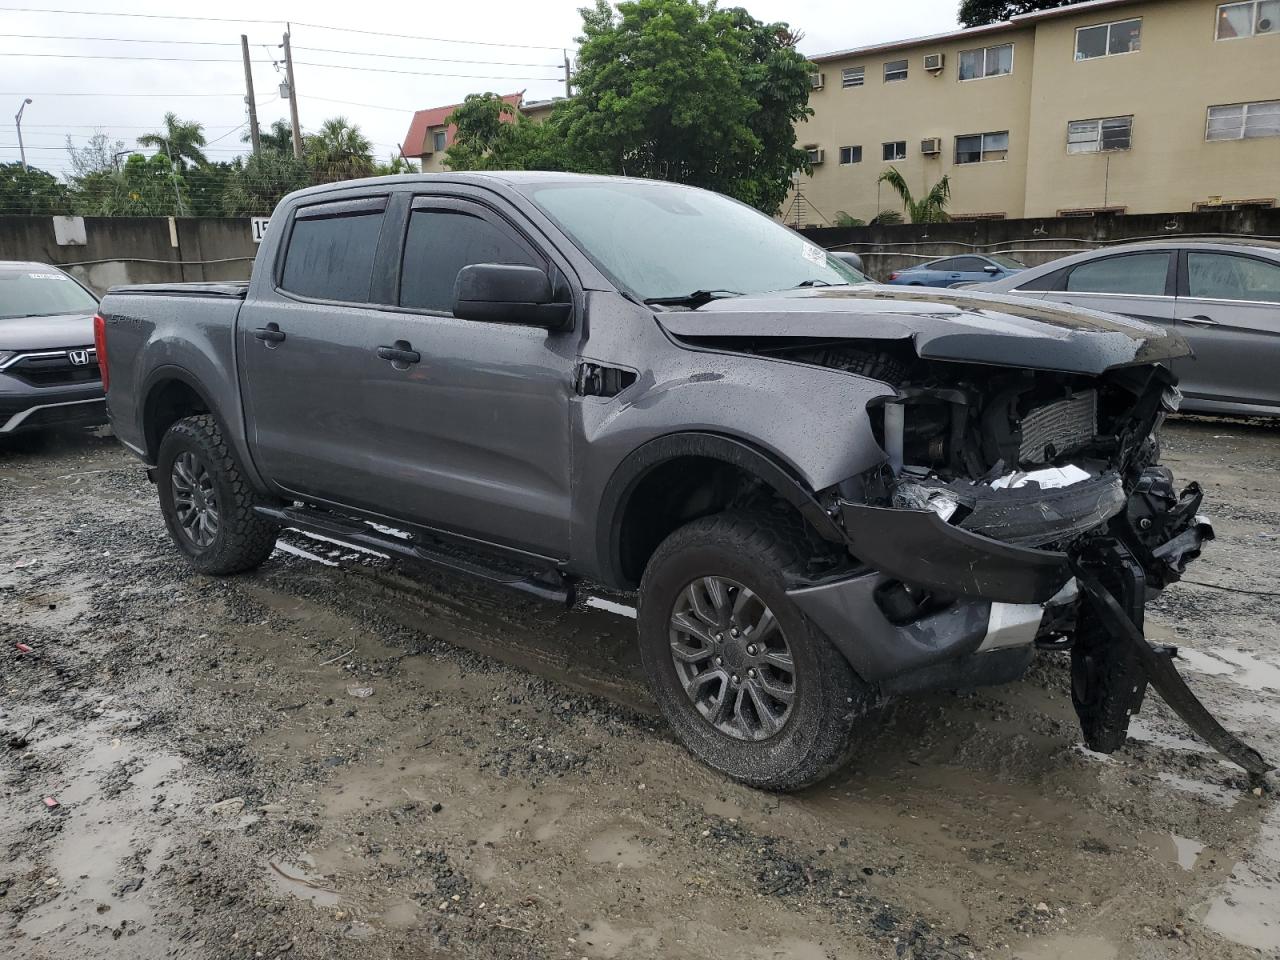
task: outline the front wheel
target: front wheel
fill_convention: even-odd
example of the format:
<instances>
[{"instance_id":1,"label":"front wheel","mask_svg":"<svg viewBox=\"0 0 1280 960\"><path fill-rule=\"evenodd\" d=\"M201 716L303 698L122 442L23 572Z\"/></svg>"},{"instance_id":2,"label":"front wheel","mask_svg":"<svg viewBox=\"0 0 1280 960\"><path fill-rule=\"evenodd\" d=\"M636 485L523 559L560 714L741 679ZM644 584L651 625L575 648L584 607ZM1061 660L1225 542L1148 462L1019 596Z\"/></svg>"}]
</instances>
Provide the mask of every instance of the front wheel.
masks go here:
<instances>
[{"instance_id":1,"label":"front wheel","mask_svg":"<svg viewBox=\"0 0 1280 960\"><path fill-rule=\"evenodd\" d=\"M159 448L156 477L161 508L171 538L198 571L211 574L233 574L260 566L273 550L279 528L253 511L259 499L242 474L234 455L211 415L204 414L179 420L166 431Z\"/></svg>"},{"instance_id":2,"label":"front wheel","mask_svg":"<svg viewBox=\"0 0 1280 960\"><path fill-rule=\"evenodd\" d=\"M785 592L811 550L798 521L774 513L725 513L696 520L674 532L658 548L646 567L639 596L639 634L642 659L657 703L681 742L704 763L750 786L774 790L796 790L820 781L847 760L857 723L873 701L872 693L828 640L805 619Z\"/></svg>"}]
</instances>

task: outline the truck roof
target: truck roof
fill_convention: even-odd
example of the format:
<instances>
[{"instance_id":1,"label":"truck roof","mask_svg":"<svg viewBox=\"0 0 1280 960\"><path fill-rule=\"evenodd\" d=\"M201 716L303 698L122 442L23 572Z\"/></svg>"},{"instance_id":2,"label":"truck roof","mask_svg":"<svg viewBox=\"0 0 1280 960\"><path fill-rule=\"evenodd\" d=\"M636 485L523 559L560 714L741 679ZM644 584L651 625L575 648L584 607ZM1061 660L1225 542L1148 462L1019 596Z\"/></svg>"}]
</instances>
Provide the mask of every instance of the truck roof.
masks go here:
<instances>
[{"instance_id":1,"label":"truck roof","mask_svg":"<svg viewBox=\"0 0 1280 960\"><path fill-rule=\"evenodd\" d=\"M657 181L641 178L548 171L480 171L470 172L415 173L373 177L329 183L305 188L289 195L290 199L324 195L351 189L362 189L372 186L442 183L518 186L522 184L572 181L585 182L607 182L622 181L642 183L666 183L674 187L688 186L667 181Z\"/></svg>"}]
</instances>

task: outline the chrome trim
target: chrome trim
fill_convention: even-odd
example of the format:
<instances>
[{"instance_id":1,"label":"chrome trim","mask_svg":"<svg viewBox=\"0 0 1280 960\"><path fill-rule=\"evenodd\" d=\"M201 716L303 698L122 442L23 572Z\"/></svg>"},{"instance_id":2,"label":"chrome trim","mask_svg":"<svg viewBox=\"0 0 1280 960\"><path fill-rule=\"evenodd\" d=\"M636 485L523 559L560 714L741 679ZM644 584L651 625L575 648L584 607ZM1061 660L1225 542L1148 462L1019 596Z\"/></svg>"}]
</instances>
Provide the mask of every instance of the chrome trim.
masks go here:
<instances>
[{"instance_id":1,"label":"chrome trim","mask_svg":"<svg viewBox=\"0 0 1280 960\"><path fill-rule=\"evenodd\" d=\"M1004 648L1029 645L1034 641L1045 613L1043 604L1016 604L992 601L986 634L976 653L982 653Z\"/></svg>"},{"instance_id":2,"label":"chrome trim","mask_svg":"<svg viewBox=\"0 0 1280 960\"><path fill-rule=\"evenodd\" d=\"M6 369L22 360L29 358L68 357L71 350L86 350L90 355L90 362L96 361L96 348L92 345L82 347L69 347L55 350L18 352L4 363L0 363L0 369Z\"/></svg>"},{"instance_id":3,"label":"chrome trim","mask_svg":"<svg viewBox=\"0 0 1280 960\"><path fill-rule=\"evenodd\" d=\"M1173 301L1176 297L1163 294L1156 295L1096 292L1092 291L1026 291L1030 292L1042 292L1048 296L1071 297L1099 297L1141 300L1152 300Z\"/></svg>"},{"instance_id":4,"label":"chrome trim","mask_svg":"<svg viewBox=\"0 0 1280 960\"><path fill-rule=\"evenodd\" d=\"M39 404L17 413L10 417L0 428L0 434L11 432L16 429L31 415L41 410L90 403L105 403L105 398L99 397L84 400L70 401L48 404Z\"/></svg>"}]
</instances>

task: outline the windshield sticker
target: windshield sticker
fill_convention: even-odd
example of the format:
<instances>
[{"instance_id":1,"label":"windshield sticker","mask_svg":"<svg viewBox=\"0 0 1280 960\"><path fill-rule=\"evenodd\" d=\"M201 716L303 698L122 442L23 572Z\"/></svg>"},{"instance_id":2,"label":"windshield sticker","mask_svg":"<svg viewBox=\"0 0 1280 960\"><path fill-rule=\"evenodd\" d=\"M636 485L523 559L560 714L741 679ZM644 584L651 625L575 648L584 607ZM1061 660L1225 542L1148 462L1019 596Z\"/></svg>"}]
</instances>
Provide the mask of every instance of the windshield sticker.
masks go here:
<instances>
[{"instance_id":1,"label":"windshield sticker","mask_svg":"<svg viewBox=\"0 0 1280 960\"><path fill-rule=\"evenodd\" d=\"M811 244L806 243L803 247L803 254L804 258L816 264L825 265L827 260L826 252L821 248Z\"/></svg>"},{"instance_id":2,"label":"windshield sticker","mask_svg":"<svg viewBox=\"0 0 1280 960\"><path fill-rule=\"evenodd\" d=\"M69 280L70 278L62 274L52 273L28 273L27 275L29 279L44 280Z\"/></svg>"}]
</instances>

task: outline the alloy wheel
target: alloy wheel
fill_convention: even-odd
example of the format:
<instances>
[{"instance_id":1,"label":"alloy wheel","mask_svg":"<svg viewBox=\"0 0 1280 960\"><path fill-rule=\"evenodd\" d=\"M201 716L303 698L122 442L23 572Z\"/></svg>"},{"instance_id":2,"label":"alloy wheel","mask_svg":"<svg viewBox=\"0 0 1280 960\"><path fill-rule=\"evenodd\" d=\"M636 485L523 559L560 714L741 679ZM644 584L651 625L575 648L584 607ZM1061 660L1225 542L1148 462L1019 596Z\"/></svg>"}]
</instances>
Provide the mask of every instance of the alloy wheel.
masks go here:
<instances>
[{"instance_id":1,"label":"alloy wheel","mask_svg":"<svg viewBox=\"0 0 1280 960\"><path fill-rule=\"evenodd\" d=\"M195 546L203 548L211 546L217 538L220 520L215 484L212 476L202 460L194 452L184 451L173 462L170 478L175 513L183 533Z\"/></svg>"},{"instance_id":2,"label":"alloy wheel","mask_svg":"<svg viewBox=\"0 0 1280 960\"><path fill-rule=\"evenodd\" d=\"M722 577L702 577L688 584L677 597L670 618L669 638L672 659L683 689L698 711L716 730L737 740L762 741L779 733L789 718L796 693L796 675L791 650L777 619L763 599L741 583Z\"/></svg>"}]
</instances>

